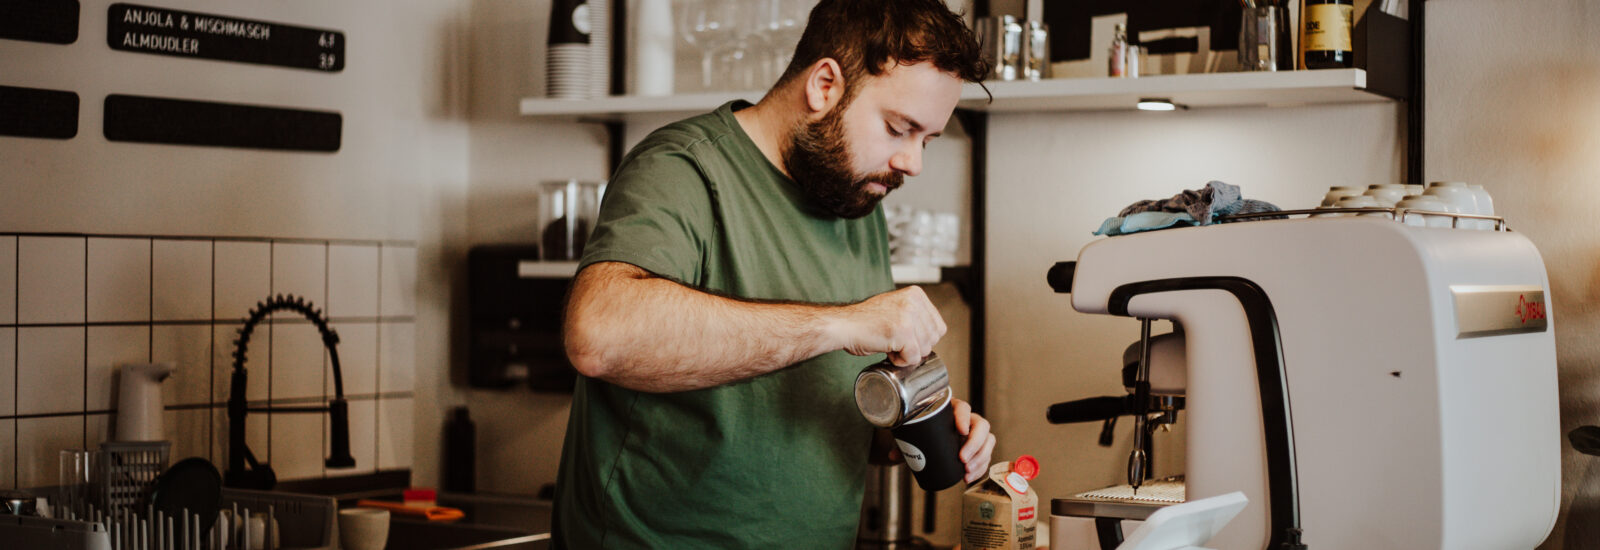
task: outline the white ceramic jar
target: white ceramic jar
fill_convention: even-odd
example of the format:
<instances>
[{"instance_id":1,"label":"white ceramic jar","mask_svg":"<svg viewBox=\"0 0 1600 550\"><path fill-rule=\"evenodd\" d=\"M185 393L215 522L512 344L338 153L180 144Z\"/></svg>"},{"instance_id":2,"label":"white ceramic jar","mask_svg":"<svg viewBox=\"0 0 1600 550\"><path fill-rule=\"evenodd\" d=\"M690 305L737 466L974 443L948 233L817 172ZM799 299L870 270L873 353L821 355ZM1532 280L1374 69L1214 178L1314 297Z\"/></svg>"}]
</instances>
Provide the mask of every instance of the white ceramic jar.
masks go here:
<instances>
[{"instance_id":1,"label":"white ceramic jar","mask_svg":"<svg viewBox=\"0 0 1600 550\"><path fill-rule=\"evenodd\" d=\"M1464 182L1431 182L1425 194L1437 197L1448 205L1450 212L1464 214L1478 214L1476 196ZM1475 220L1462 218L1456 222L1455 227L1465 229L1476 229L1480 226Z\"/></svg>"},{"instance_id":2,"label":"white ceramic jar","mask_svg":"<svg viewBox=\"0 0 1600 550\"><path fill-rule=\"evenodd\" d=\"M1363 194L1374 197L1381 207L1392 207L1406 196L1407 190L1405 185L1397 184L1371 184Z\"/></svg>"},{"instance_id":3,"label":"white ceramic jar","mask_svg":"<svg viewBox=\"0 0 1600 550\"><path fill-rule=\"evenodd\" d=\"M1360 196L1364 191L1361 187L1353 186L1334 186L1329 189L1319 206L1326 207L1334 207L1340 198L1348 196Z\"/></svg>"},{"instance_id":4,"label":"white ceramic jar","mask_svg":"<svg viewBox=\"0 0 1600 550\"><path fill-rule=\"evenodd\" d=\"M1476 199L1480 214L1485 215L1495 215L1492 197L1482 185L1476 184L1470 184L1468 187L1473 191ZM1491 230L1495 229L1495 222L1491 220L1480 220L1483 228Z\"/></svg>"},{"instance_id":5,"label":"white ceramic jar","mask_svg":"<svg viewBox=\"0 0 1600 550\"><path fill-rule=\"evenodd\" d=\"M1356 195L1343 197L1339 199L1336 205L1337 208L1376 208L1381 207L1374 197L1366 195ZM1380 212L1369 212L1365 213L1345 213L1337 214L1340 216L1372 216L1387 217L1388 214Z\"/></svg>"},{"instance_id":6,"label":"white ceramic jar","mask_svg":"<svg viewBox=\"0 0 1600 550\"><path fill-rule=\"evenodd\" d=\"M1410 195L1395 205L1400 209L1434 212L1443 212L1448 211L1449 206L1435 196L1427 195ZM1411 226L1422 227L1449 228L1451 223L1451 218L1447 216L1407 213L1401 218L1404 223Z\"/></svg>"}]
</instances>

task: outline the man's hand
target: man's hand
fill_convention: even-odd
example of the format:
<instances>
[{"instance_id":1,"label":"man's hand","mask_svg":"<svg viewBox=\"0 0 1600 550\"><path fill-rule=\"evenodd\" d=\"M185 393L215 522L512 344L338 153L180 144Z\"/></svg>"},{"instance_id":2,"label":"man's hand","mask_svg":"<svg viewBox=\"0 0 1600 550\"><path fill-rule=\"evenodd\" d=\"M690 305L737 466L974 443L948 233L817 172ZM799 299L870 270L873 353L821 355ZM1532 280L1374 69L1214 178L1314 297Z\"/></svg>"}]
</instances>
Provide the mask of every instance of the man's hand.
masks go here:
<instances>
[{"instance_id":1,"label":"man's hand","mask_svg":"<svg viewBox=\"0 0 1600 550\"><path fill-rule=\"evenodd\" d=\"M958 431L968 438L959 451L959 456L965 465L965 474L964 481L969 484L987 475L996 439L990 431L990 422L972 411L970 404L962 400L953 399L951 403Z\"/></svg>"},{"instance_id":2,"label":"man's hand","mask_svg":"<svg viewBox=\"0 0 1600 550\"><path fill-rule=\"evenodd\" d=\"M877 295L862 302L845 307L845 314L836 329L836 334L846 343L843 349L852 355L862 356L885 352L893 364L899 366L918 365L932 350L934 345L945 334L947 327L938 311L920 287L914 285Z\"/></svg>"}]
</instances>

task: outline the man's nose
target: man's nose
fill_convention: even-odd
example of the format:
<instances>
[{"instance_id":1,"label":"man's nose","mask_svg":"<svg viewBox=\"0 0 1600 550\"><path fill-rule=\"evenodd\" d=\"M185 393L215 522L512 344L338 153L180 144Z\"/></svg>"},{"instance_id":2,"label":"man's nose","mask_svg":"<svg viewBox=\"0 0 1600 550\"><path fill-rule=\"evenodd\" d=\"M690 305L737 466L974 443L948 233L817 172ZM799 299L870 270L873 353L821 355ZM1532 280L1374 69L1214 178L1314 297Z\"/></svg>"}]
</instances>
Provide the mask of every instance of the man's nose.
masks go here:
<instances>
[{"instance_id":1,"label":"man's nose","mask_svg":"<svg viewBox=\"0 0 1600 550\"><path fill-rule=\"evenodd\" d=\"M916 176L920 173L922 166L922 157L923 149L920 143L912 142L905 148L894 155L890 160L890 168L907 176Z\"/></svg>"}]
</instances>

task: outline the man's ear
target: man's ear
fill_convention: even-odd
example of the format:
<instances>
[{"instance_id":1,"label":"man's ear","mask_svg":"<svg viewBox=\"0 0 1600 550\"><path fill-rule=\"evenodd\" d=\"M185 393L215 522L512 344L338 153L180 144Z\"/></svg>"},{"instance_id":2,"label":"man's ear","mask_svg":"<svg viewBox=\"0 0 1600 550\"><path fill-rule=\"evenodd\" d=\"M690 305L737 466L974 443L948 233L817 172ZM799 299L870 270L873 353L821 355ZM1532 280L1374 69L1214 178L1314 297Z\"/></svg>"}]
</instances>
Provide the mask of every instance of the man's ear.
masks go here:
<instances>
[{"instance_id":1,"label":"man's ear","mask_svg":"<svg viewBox=\"0 0 1600 550\"><path fill-rule=\"evenodd\" d=\"M819 115L830 111L842 98L846 83L842 70L837 61L831 58L825 58L816 62L806 74L804 89L805 99L811 115Z\"/></svg>"}]
</instances>

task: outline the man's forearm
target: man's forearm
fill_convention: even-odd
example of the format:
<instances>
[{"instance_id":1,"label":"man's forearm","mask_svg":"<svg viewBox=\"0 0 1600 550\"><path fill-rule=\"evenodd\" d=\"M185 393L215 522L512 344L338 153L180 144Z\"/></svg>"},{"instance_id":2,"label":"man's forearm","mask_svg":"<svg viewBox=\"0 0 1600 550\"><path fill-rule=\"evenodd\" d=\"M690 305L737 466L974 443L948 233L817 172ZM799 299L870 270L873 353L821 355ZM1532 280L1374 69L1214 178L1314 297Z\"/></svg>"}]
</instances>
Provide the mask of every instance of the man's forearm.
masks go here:
<instances>
[{"instance_id":1,"label":"man's forearm","mask_svg":"<svg viewBox=\"0 0 1600 550\"><path fill-rule=\"evenodd\" d=\"M587 267L575 282L566 315L564 335L568 355L581 373L632 389L653 392L684 391L712 387L761 375L842 347L830 337L830 324L838 307L805 304L749 302L708 294L659 277L627 264L603 263Z\"/></svg>"}]
</instances>

